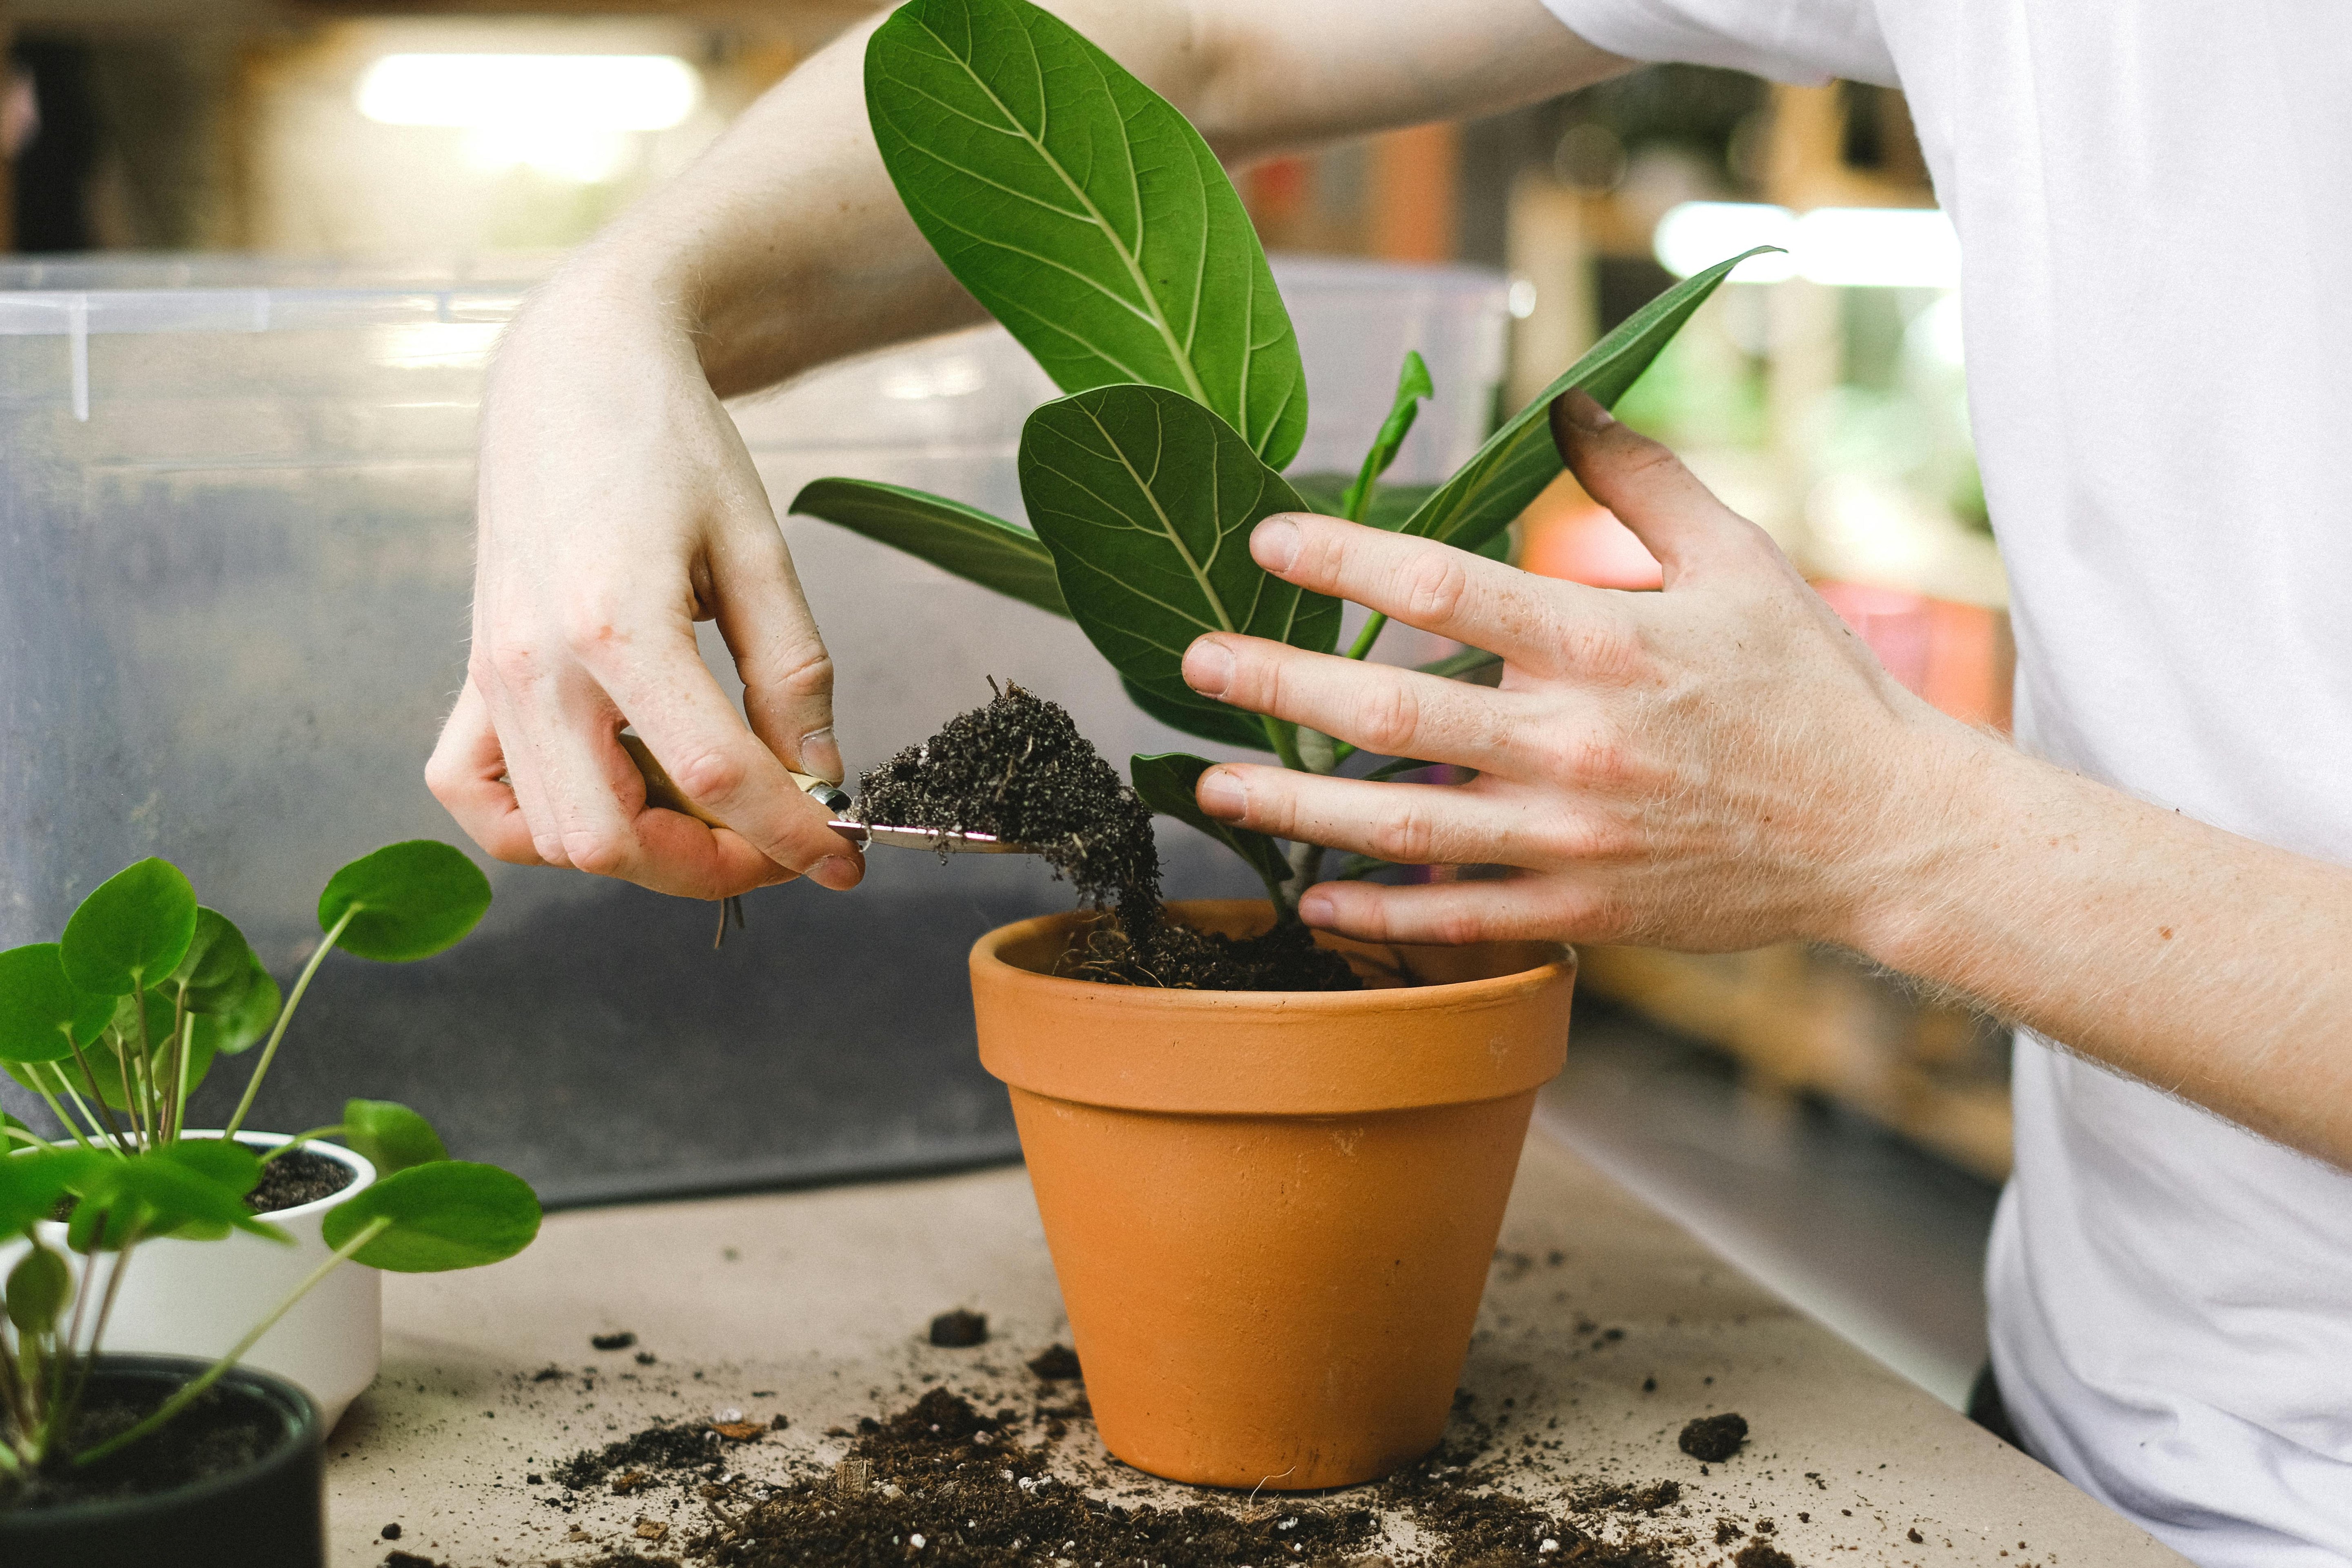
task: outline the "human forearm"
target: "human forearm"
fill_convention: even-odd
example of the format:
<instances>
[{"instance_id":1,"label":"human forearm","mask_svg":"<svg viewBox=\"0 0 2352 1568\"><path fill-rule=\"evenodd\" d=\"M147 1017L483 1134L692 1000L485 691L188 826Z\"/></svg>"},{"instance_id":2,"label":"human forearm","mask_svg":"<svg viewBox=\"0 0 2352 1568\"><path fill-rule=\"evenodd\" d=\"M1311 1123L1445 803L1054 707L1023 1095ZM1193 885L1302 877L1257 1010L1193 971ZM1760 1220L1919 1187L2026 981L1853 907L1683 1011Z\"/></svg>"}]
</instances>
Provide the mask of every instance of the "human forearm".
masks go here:
<instances>
[{"instance_id":1,"label":"human forearm","mask_svg":"<svg viewBox=\"0 0 2352 1568\"><path fill-rule=\"evenodd\" d=\"M1954 987L2072 1049L2339 1166L2352 1168L2352 871L2247 839L2028 758L1998 742L1953 729L1925 738L1907 773L1917 782L1888 802L1883 816L1894 841L1882 861L1890 873L1857 908L1854 926L1837 934L1888 966Z\"/></svg>"},{"instance_id":2,"label":"human forearm","mask_svg":"<svg viewBox=\"0 0 2352 1568\"><path fill-rule=\"evenodd\" d=\"M693 332L706 372L721 396L755 389L836 357L979 319L978 308L940 266L892 190L866 120L862 60L876 19L837 38L754 105L685 174L636 205L581 252L537 305L537 315L564 317L564 331L628 330L632 317ZM1608 75L1626 63L1584 45L1532 0L1465 0L1447 7L1363 7L1349 0L1045 0L1052 10L1184 110L1228 160L1422 120L1497 110Z\"/></svg>"},{"instance_id":3,"label":"human forearm","mask_svg":"<svg viewBox=\"0 0 2352 1568\"><path fill-rule=\"evenodd\" d=\"M1937 712L1895 682L1762 533L1727 510L1665 452L1582 401L1563 430L1579 479L1660 558L1665 592L1620 595L1537 577L1441 545L1322 518L1270 518L1252 536L1253 557L1284 579L1502 656L1505 674L1494 690L1223 633L1202 637L1185 655L1184 678L1202 694L1311 727L1376 754L1432 759L1475 770L1463 786L1373 783L1227 763L1202 774L1197 801L1213 817L1395 861L1505 865L1517 877L1405 886L1328 882L1299 897L1305 921L1368 939L1423 942L1525 937L1724 951L1794 939L1834 942L1980 1000L2084 1054L2315 1156L2352 1169L2352 872L2242 839L2039 763Z\"/></svg>"}]
</instances>

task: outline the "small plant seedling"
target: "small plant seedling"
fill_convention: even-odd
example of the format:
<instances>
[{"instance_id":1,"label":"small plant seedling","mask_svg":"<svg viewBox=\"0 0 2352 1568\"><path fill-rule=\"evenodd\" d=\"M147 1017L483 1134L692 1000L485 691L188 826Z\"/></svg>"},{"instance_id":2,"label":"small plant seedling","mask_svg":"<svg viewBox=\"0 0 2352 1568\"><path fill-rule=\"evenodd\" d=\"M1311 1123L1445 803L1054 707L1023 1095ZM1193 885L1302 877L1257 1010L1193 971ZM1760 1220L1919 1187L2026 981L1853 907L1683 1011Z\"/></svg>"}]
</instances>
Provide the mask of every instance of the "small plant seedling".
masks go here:
<instances>
[{"instance_id":1,"label":"small plant seedling","mask_svg":"<svg viewBox=\"0 0 2352 1568\"><path fill-rule=\"evenodd\" d=\"M1022 342L1066 395L1031 414L1020 442L1019 472L1029 527L940 496L857 479L821 479L802 489L791 510L821 517L1079 625L1145 712L1189 735L1273 753L1285 766L1327 774L1350 762L1351 748L1285 721L1233 709L1193 693L1179 672L1184 648L1203 632L1243 632L1325 654L1338 649L1340 603L1284 584L1255 564L1245 541L1256 522L1278 511L1316 510L1493 555L1508 551L1508 525L1562 468L1546 412L1572 388L1612 405L1747 252L1680 281L1623 322L1508 420L1442 485L1381 485L1433 384L1419 353L1406 353L1391 409L1355 475L1284 475L1307 429L1307 383L1295 331L1243 204L1207 144L1181 113L1076 30L1026 0L908 0L869 39L864 65L868 117L885 163L910 214L949 270ZM1150 807L1212 833L1262 879L1280 922L1296 922L1297 894L1318 877L1323 850L1211 822L1194 805L1192 787L1207 761L1174 752L1131 760L1132 786ZM1465 677L1498 662L1475 651L1432 672ZM1375 616L1346 652L1367 658L1383 627ZM1383 778L1427 764L1398 757L1370 770Z\"/></svg>"},{"instance_id":2,"label":"small plant seedling","mask_svg":"<svg viewBox=\"0 0 2352 1568\"><path fill-rule=\"evenodd\" d=\"M345 1261L411 1273L474 1267L514 1255L536 1235L541 1205L525 1182L494 1166L453 1161L425 1118L389 1100L350 1100L340 1124L312 1130L261 1156L235 1138L326 953L338 948L383 963L437 954L472 931L491 901L487 879L449 845L420 840L381 848L334 873L319 900L321 939L285 998L233 921L199 903L186 877L163 859L145 858L100 885L69 918L59 941L0 952L0 1067L43 1097L65 1131L64 1142L46 1138L13 1117L0 1116L0 1237L26 1244L0 1289L0 1508L45 1473L93 1464L159 1428L205 1391L326 1275ZM379 1180L327 1212L321 1232L332 1254L224 1356L133 1426L86 1445L75 1434L82 1399L132 1252L148 1239L217 1240L238 1231L291 1244L292 1237L247 1205L268 1161L330 1134L340 1136L378 1166ZM190 1135L186 1101L216 1059L265 1042L233 1116L221 1135ZM40 1226L67 1212L66 1247L85 1260L78 1270L45 1239Z\"/></svg>"}]
</instances>

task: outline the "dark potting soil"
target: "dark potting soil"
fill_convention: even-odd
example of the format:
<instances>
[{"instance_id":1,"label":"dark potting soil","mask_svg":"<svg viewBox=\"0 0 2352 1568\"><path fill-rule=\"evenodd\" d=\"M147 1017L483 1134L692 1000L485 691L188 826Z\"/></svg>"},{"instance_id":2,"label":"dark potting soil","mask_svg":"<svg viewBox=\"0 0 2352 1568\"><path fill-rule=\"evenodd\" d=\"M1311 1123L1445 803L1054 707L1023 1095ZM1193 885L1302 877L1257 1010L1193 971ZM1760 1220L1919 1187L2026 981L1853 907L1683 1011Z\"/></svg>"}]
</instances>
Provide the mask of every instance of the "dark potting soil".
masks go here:
<instances>
[{"instance_id":1,"label":"dark potting soil","mask_svg":"<svg viewBox=\"0 0 2352 1568\"><path fill-rule=\"evenodd\" d=\"M1115 914L1083 930L1057 973L1105 983L1213 990L1352 990L1363 984L1339 955L1316 946L1305 927L1284 924L1259 937L1237 941L1184 926L1164 917L1151 811L1078 731L1067 710L1008 681L986 706L961 714L923 745L909 748L861 777L856 816L870 824L982 833L1037 847L1056 874L1073 883L1082 902Z\"/></svg>"},{"instance_id":2,"label":"dark potting soil","mask_svg":"<svg viewBox=\"0 0 2352 1568\"><path fill-rule=\"evenodd\" d=\"M929 1323L928 1337L933 1346L947 1348L968 1348L986 1342L989 1337L987 1315L961 1308L936 1315Z\"/></svg>"},{"instance_id":3,"label":"dark potting soil","mask_svg":"<svg viewBox=\"0 0 2352 1568\"><path fill-rule=\"evenodd\" d=\"M201 1395L161 1429L135 1441L117 1454L83 1468L54 1469L17 1483L0 1482L0 1510L35 1510L86 1503L121 1501L151 1495L246 1468L266 1457L285 1431L284 1416L252 1397L217 1387ZM65 1451L79 1452L127 1429L151 1415L169 1391L130 1397L95 1393L86 1400Z\"/></svg>"},{"instance_id":4,"label":"dark potting soil","mask_svg":"<svg viewBox=\"0 0 2352 1568\"><path fill-rule=\"evenodd\" d=\"M263 1168L261 1181L245 1199L249 1210L257 1215L274 1214L328 1197L348 1187L355 1176L351 1167L328 1156L301 1148L267 1162ZM77 1200L68 1195L60 1199L48 1217L61 1223L69 1219ZM249 1145L257 1154L267 1154L266 1146Z\"/></svg>"},{"instance_id":5,"label":"dark potting soil","mask_svg":"<svg viewBox=\"0 0 2352 1568\"><path fill-rule=\"evenodd\" d=\"M1075 1352L1066 1346L1057 1343L1025 1363L1028 1369L1042 1381L1049 1383L1076 1379L1082 1376L1081 1363Z\"/></svg>"},{"instance_id":6,"label":"dark potting soil","mask_svg":"<svg viewBox=\"0 0 2352 1568\"><path fill-rule=\"evenodd\" d=\"M1734 1412L1690 1420L1683 1428L1678 1438L1678 1446L1683 1452L1706 1462L1719 1462L1734 1457L1748 1438L1748 1427L1743 1417Z\"/></svg>"},{"instance_id":7,"label":"dark potting soil","mask_svg":"<svg viewBox=\"0 0 2352 1568\"><path fill-rule=\"evenodd\" d=\"M1062 1417L1084 1418L1083 1404L1060 1411L982 1410L947 1388L936 1387L886 1419L862 1418L849 1455L831 1469L770 1489L730 1477L720 1450L686 1427L661 1426L572 1458L554 1472L567 1486L680 1489L709 1503L713 1527L667 1541L688 1561L728 1568L1032 1568L1040 1562L1151 1563L1162 1568L1228 1568L1236 1563L1337 1564L1376 1554L1426 1568L1537 1568L1570 1562L1581 1568L1670 1568L1689 1531L1653 1518L1681 1500L1678 1482L1588 1487L1547 1508L1502 1490L1503 1464L1482 1462L1495 1440L1475 1422L1454 1443L1371 1489L1316 1496L1257 1496L1203 1489L1181 1507L1129 1506L1087 1494L1048 1471ZM1416 1528L1421 1548L1401 1556L1387 1545L1382 1514L1401 1514Z\"/></svg>"},{"instance_id":8,"label":"dark potting soil","mask_svg":"<svg viewBox=\"0 0 2352 1568\"><path fill-rule=\"evenodd\" d=\"M268 1161L264 1166L261 1183L247 1196L246 1203L256 1214L268 1215L323 1199L345 1189L354 1178L350 1165L304 1148Z\"/></svg>"}]
</instances>

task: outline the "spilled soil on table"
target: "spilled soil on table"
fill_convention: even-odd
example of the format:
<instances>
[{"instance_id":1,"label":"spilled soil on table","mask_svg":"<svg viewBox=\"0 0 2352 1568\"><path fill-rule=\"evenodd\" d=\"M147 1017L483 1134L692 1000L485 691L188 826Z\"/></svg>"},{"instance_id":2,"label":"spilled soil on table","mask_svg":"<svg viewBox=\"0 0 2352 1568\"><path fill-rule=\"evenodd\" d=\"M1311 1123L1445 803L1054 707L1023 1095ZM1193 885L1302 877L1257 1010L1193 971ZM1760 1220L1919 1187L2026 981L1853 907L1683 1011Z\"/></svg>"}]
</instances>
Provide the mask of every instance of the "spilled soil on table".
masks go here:
<instances>
[{"instance_id":1,"label":"spilled soil on table","mask_svg":"<svg viewBox=\"0 0 2352 1568\"><path fill-rule=\"evenodd\" d=\"M933 1387L903 1409L859 1421L847 1454L828 1470L775 1486L732 1475L719 1428L667 1424L575 1455L549 1476L570 1492L679 1489L705 1504L705 1524L640 1525L647 1540L589 1559L587 1568L668 1563L734 1568L1081 1568L1096 1563L1207 1568L1290 1563L1353 1568L1656 1568L1720 1558L1720 1546L1693 1530L1676 1480L1581 1486L1538 1502L1505 1489L1507 1454L1482 1424L1457 1416L1454 1436L1425 1459L1373 1486L1324 1494L1246 1494L1198 1488L1183 1505L1128 1505L1097 1494L1134 1478L1123 1470L1094 1479L1100 1488L1075 1486L1052 1463L1063 1436L1091 1416L1082 1391L1068 1383L1076 1358L1047 1351L1035 1397L985 1409L946 1387ZM1390 1525L1403 1523L1412 1544L1396 1545Z\"/></svg>"},{"instance_id":2,"label":"spilled soil on table","mask_svg":"<svg viewBox=\"0 0 2352 1568\"><path fill-rule=\"evenodd\" d=\"M1106 913L1082 928L1056 973L1108 984L1230 991L1357 990L1363 984L1338 954L1318 947L1303 925L1279 925L1259 937L1237 940L1192 929L1169 918L1161 903L1160 870L1150 809L1080 733L1066 709L1007 681L987 705L958 716L925 743L908 749L861 777L855 816L867 824L979 833L1038 847L1043 858L1076 889L1082 903Z\"/></svg>"}]
</instances>

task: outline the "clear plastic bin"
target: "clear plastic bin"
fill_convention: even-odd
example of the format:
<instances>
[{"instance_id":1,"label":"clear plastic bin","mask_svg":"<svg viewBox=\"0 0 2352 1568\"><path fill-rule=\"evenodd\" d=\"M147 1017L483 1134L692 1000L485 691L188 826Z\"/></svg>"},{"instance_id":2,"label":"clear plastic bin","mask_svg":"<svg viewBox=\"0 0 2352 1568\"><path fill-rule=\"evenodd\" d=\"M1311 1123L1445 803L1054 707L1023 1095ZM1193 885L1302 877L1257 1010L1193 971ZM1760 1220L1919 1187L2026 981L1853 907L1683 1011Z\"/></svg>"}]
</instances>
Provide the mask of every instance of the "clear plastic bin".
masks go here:
<instances>
[{"instance_id":1,"label":"clear plastic bin","mask_svg":"<svg viewBox=\"0 0 2352 1568\"><path fill-rule=\"evenodd\" d=\"M100 878L149 852L173 858L284 973L315 940L315 895L332 868L383 841L461 835L422 786L421 767L464 669L471 570L474 420L485 360L536 268L305 266L229 258L127 258L0 267L0 946L48 937ZM1011 1156L1015 1147L1003 1094L973 1059L963 953L982 929L1069 900L1027 860L877 852L865 887L845 897L797 883L748 899L750 927L711 952L712 909L567 872L488 866L498 900L479 933L445 956L413 967L336 958L323 970L255 1118L288 1130L334 1121L344 1094L401 1099L428 1111L461 1152L513 1164L560 1202L926 1168ZM783 523L839 669L839 733L853 771L926 736L1006 676L1066 703L1106 755L1199 745L1142 719L1075 627L811 519ZM1019 517L1013 458L1021 421L1053 388L1010 339L992 327L941 337L830 368L735 410L779 508L808 479L837 473L919 486ZM1290 259L1276 266L1304 344L1313 414L1298 469L1351 469L1385 411L1403 350L1421 350L1439 388L1392 477L1442 478L1483 438L1502 367L1504 288L1487 272ZM1163 835L1174 894L1255 889L1186 829ZM217 1114L244 1068L229 1062L202 1096Z\"/></svg>"}]
</instances>

